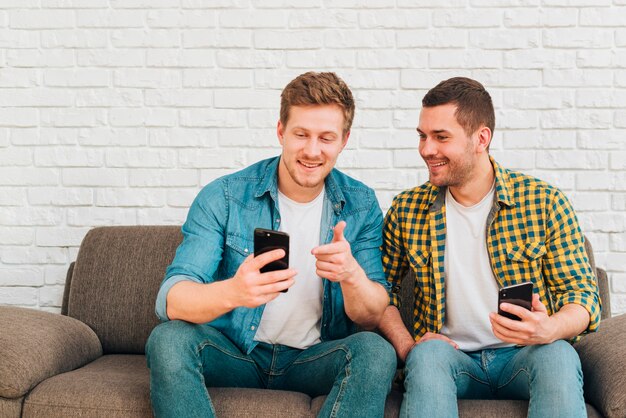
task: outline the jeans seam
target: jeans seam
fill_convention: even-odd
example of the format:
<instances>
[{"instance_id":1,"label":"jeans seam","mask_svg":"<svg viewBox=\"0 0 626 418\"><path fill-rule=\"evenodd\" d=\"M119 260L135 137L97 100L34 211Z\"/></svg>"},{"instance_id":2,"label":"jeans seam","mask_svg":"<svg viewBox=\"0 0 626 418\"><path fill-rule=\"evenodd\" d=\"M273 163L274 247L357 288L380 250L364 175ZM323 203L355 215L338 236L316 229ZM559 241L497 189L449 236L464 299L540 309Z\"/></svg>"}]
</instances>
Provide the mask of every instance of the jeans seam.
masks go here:
<instances>
[{"instance_id":1,"label":"jeans seam","mask_svg":"<svg viewBox=\"0 0 626 418\"><path fill-rule=\"evenodd\" d=\"M207 341L198 345L196 350L196 354L198 357L200 353L205 347L210 346L230 357L256 364L254 361L246 357L237 355L229 351L226 351L219 346L215 344L211 341Z\"/></svg>"},{"instance_id":2,"label":"jeans seam","mask_svg":"<svg viewBox=\"0 0 626 418\"><path fill-rule=\"evenodd\" d=\"M345 352L347 357L349 355L349 351L345 346L341 345L339 346L333 347L328 350L321 353L313 357L310 357L304 360L295 360L292 364L292 365L297 364L302 364L307 363L328 355L336 351L341 350Z\"/></svg>"},{"instance_id":3,"label":"jeans seam","mask_svg":"<svg viewBox=\"0 0 626 418\"><path fill-rule=\"evenodd\" d=\"M522 367L514 374L504 383L503 384L498 386L497 389L498 390L499 390L507 385L513 381L519 374L523 372L526 374L528 378L530 378L530 374L527 369ZM530 392L530 388L529 386L529 390Z\"/></svg>"},{"instance_id":4,"label":"jeans seam","mask_svg":"<svg viewBox=\"0 0 626 418\"><path fill-rule=\"evenodd\" d=\"M330 417L336 417L339 409L341 405L342 400L345 393L345 387L351 375L351 356L350 351L341 346L340 348L345 351L346 362L345 371L345 377L341 381L337 396L331 410Z\"/></svg>"}]
</instances>

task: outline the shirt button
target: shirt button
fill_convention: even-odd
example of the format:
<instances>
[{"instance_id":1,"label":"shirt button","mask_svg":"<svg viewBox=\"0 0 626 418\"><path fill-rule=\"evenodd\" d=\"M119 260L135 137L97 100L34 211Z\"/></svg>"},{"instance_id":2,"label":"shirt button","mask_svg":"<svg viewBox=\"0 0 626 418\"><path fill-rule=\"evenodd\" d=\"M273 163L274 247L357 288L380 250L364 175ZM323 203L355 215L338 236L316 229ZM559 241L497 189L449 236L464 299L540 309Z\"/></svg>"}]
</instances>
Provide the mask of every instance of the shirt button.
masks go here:
<instances>
[{"instance_id":1,"label":"shirt button","mask_svg":"<svg viewBox=\"0 0 626 418\"><path fill-rule=\"evenodd\" d=\"M276 222L279 223L280 223L280 219L276 219Z\"/></svg>"},{"instance_id":2,"label":"shirt button","mask_svg":"<svg viewBox=\"0 0 626 418\"><path fill-rule=\"evenodd\" d=\"M251 330L255 330L255 326L254 325L250 327Z\"/></svg>"},{"instance_id":3,"label":"shirt button","mask_svg":"<svg viewBox=\"0 0 626 418\"><path fill-rule=\"evenodd\" d=\"M247 248L243 250L245 251L243 252L248 253L249 250Z\"/></svg>"}]
</instances>

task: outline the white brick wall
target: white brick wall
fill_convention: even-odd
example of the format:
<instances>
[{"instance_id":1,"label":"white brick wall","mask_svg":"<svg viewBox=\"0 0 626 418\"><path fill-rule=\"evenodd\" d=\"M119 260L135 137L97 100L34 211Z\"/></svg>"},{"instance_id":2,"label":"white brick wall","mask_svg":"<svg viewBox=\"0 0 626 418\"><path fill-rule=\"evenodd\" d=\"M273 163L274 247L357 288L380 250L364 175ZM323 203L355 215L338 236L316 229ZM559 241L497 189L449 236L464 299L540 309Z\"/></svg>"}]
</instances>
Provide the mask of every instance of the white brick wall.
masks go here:
<instances>
[{"instance_id":1,"label":"white brick wall","mask_svg":"<svg viewBox=\"0 0 626 418\"><path fill-rule=\"evenodd\" d=\"M339 160L339 167L376 188L384 211L395 194L428 178L417 152L416 126L422 95L440 80L458 75L472 76L487 85L497 106L497 126L491 153L504 164L561 186L577 209L582 227L595 246L597 264L609 270L615 313L626 313L626 0L615 0L197 0L0 0L0 303L59 311L66 271L85 233L93 226L131 224L181 224L198 189L215 178L279 152L275 133L280 91L289 80L307 70L334 70L348 82L357 97L357 112L350 144Z\"/></svg>"}]
</instances>

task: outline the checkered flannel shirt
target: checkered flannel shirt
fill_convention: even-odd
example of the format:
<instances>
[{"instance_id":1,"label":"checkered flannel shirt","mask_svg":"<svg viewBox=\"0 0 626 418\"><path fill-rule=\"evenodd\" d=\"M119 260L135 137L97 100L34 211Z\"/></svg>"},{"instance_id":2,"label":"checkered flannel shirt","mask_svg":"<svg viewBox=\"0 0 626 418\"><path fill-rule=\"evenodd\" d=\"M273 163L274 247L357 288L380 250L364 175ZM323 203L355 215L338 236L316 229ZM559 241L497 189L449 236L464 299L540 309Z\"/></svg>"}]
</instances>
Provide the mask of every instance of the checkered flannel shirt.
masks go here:
<instances>
[{"instance_id":1,"label":"checkered flannel shirt","mask_svg":"<svg viewBox=\"0 0 626 418\"><path fill-rule=\"evenodd\" d=\"M496 180L494 202L487 221L487 249L493 273L500 287L531 281L549 313L554 313L566 304L575 303L584 307L590 314L590 322L585 332L595 331L599 325L601 306L596 280L585 251L583 238L573 208L562 192L542 181L501 167L492 159ZM382 249L383 265L391 286L390 302L400 308L401 280L410 268L415 272L414 335L417 339L427 332L439 332L445 321L444 256L446 225L445 188L440 189L429 182L421 186L403 192L396 196L385 218Z\"/></svg>"}]
</instances>

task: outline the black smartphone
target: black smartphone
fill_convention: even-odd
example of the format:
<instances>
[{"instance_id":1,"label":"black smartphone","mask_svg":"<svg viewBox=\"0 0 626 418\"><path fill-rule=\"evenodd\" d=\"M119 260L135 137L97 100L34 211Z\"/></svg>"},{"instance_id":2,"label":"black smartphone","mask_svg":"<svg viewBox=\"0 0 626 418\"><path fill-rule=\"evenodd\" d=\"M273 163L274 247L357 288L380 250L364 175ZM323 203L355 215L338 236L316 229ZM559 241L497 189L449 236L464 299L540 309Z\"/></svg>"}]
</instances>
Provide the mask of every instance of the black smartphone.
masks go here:
<instances>
[{"instance_id":1,"label":"black smartphone","mask_svg":"<svg viewBox=\"0 0 626 418\"><path fill-rule=\"evenodd\" d=\"M504 287L499 290L498 305L498 314L514 320L522 320L518 316L505 312L500 309L500 304L504 302L520 306L530 310L532 306L533 282L525 282L520 284Z\"/></svg>"},{"instance_id":2,"label":"black smartphone","mask_svg":"<svg viewBox=\"0 0 626 418\"><path fill-rule=\"evenodd\" d=\"M288 269L289 265L289 235L286 233L278 231L259 228L254 229L254 255L255 257L266 252L278 249L283 249L285 252L285 256L278 260L269 263L259 270L263 273L278 270Z\"/></svg>"}]
</instances>

